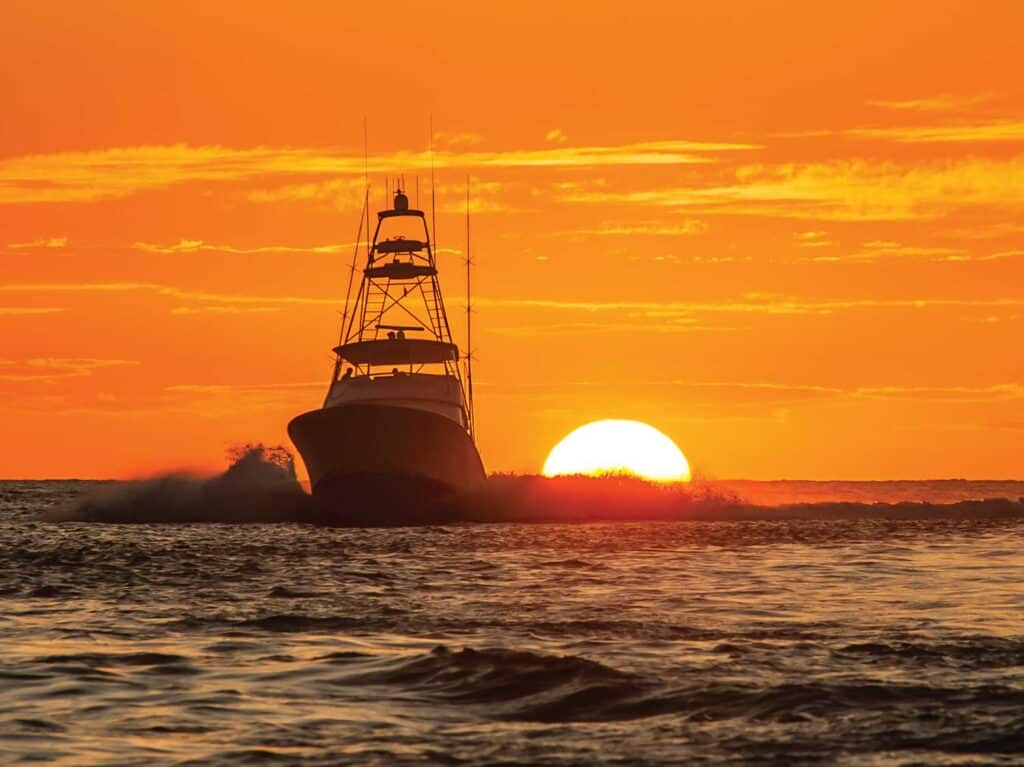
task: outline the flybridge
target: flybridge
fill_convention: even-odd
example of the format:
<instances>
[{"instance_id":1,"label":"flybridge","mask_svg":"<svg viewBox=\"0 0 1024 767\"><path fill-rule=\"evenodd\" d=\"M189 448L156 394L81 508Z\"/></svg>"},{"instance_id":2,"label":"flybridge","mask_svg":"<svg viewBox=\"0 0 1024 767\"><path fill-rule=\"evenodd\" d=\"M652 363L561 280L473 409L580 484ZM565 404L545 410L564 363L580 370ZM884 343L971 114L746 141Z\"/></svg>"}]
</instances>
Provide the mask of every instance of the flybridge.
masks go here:
<instances>
[{"instance_id":1,"label":"flybridge","mask_svg":"<svg viewBox=\"0 0 1024 767\"><path fill-rule=\"evenodd\" d=\"M377 341L359 341L335 347L334 352L346 360L359 365L386 365L395 364L422 365L434 363L457 362L459 358L459 351L456 345L433 340L423 339L393 338L383 342Z\"/></svg>"}]
</instances>

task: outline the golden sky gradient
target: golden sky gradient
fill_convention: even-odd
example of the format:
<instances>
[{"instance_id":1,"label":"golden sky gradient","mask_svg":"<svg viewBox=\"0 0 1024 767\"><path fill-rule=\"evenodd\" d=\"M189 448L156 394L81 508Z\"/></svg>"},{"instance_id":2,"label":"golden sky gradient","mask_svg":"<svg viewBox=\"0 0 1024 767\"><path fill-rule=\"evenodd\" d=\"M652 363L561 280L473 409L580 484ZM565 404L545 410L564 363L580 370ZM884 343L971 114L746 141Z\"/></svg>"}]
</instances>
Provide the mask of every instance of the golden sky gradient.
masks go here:
<instances>
[{"instance_id":1,"label":"golden sky gradient","mask_svg":"<svg viewBox=\"0 0 1024 767\"><path fill-rule=\"evenodd\" d=\"M1024 410L1024 4L1016 2L563 2L478 3L58 2L7 0L0 5L0 425L0 477L122 477L177 467L217 468L232 441L285 442L288 418L323 401L363 191L363 115L368 121L372 200L384 206L384 173L418 176L426 206L428 115L434 118L442 279L461 339L464 178L472 177L474 215L476 390L480 449L490 471L538 471L557 439L587 420L624 417L650 422L677 441L699 476L767 478L1021 477Z\"/></svg>"}]
</instances>

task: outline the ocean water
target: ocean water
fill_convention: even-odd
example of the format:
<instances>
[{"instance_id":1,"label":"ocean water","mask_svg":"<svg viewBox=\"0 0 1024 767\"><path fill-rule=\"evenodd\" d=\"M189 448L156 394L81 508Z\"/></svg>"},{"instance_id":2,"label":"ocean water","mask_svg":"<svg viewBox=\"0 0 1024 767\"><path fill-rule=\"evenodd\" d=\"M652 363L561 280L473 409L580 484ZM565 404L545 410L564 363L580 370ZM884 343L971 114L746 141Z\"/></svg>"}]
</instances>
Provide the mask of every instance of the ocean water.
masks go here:
<instances>
[{"instance_id":1,"label":"ocean water","mask_svg":"<svg viewBox=\"0 0 1024 767\"><path fill-rule=\"evenodd\" d=\"M936 485L855 488L859 502L925 500L934 505L903 508L829 504L824 485L813 488L814 512L715 520L715 504L697 518L630 520L567 524L490 523L426 527L356 528L288 521L293 508L259 523L163 523L183 516L228 520L184 478L144 486L116 487L73 482L1 482L0 494L0 762L78 765L479 764L710 764L971 765L1024 763L1024 508L1019 502L945 507L935 505L999 495L1019 499L1021 483ZM807 487L794 486L787 502L806 500ZM99 490L104 501L80 504ZM773 484L765 497L781 497Z\"/></svg>"}]
</instances>

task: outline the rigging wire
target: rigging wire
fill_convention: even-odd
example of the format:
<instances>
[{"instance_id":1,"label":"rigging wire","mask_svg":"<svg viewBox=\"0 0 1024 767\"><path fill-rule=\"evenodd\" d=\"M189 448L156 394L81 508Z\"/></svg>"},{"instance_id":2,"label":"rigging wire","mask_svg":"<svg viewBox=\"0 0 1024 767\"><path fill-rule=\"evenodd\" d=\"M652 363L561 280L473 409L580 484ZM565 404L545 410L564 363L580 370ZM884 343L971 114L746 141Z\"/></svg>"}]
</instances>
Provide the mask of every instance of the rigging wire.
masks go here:
<instances>
[{"instance_id":1,"label":"rigging wire","mask_svg":"<svg viewBox=\"0 0 1024 767\"><path fill-rule=\"evenodd\" d=\"M358 232L353 253L353 258L350 267L341 327L339 338L339 345L344 343L348 334L346 324L348 317L353 280L364 228L364 216L360 215ZM369 193L369 185L367 185L364 192L364 210L368 216Z\"/></svg>"}]
</instances>

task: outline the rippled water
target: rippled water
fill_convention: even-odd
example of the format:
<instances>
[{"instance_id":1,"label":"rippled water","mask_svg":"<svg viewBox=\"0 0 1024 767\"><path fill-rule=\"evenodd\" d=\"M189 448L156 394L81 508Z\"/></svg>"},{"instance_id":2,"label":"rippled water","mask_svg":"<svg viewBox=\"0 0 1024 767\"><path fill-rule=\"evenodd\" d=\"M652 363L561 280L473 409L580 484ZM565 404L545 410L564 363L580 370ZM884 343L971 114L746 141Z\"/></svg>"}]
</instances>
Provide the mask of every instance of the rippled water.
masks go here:
<instances>
[{"instance_id":1,"label":"rippled water","mask_svg":"<svg viewBox=\"0 0 1024 767\"><path fill-rule=\"evenodd\" d=\"M487 524L429 528L341 529L299 524L100 524L38 521L41 510L83 491L75 483L0 483L0 761L36 760L62 764L414 764L1016 764L1024 761L1024 527L1021 517L657 522L560 525Z\"/></svg>"}]
</instances>

